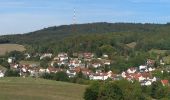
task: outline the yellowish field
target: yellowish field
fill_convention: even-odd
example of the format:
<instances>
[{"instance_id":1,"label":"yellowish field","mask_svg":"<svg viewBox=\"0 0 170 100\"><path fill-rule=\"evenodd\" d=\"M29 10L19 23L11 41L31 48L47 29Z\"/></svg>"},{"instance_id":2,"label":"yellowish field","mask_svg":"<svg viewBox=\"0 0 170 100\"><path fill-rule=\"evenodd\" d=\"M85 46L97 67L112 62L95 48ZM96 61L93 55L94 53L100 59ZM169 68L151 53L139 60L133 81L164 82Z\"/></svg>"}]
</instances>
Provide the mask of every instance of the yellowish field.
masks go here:
<instances>
[{"instance_id":1,"label":"yellowish field","mask_svg":"<svg viewBox=\"0 0 170 100\"><path fill-rule=\"evenodd\" d=\"M27 78L0 78L0 100L83 100L83 94L87 86L83 85L69 83L61 82L54 81L41 79Z\"/></svg>"},{"instance_id":2,"label":"yellowish field","mask_svg":"<svg viewBox=\"0 0 170 100\"><path fill-rule=\"evenodd\" d=\"M40 65L40 62L32 61L20 61L20 64L24 64L26 65L29 64L27 65L32 64Z\"/></svg>"},{"instance_id":3,"label":"yellowish field","mask_svg":"<svg viewBox=\"0 0 170 100\"><path fill-rule=\"evenodd\" d=\"M158 54L164 54L168 51L166 50L160 50L156 49L152 49L148 52L153 53L151 52Z\"/></svg>"},{"instance_id":4,"label":"yellowish field","mask_svg":"<svg viewBox=\"0 0 170 100\"><path fill-rule=\"evenodd\" d=\"M136 42L131 42L133 43L125 44L130 48L135 48L136 44Z\"/></svg>"},{"instance_id":5,"label":"yellowish field","mask_svg":"<svg viewBox=\"0 0 170 100\"><path fill-rule=\"evenodd\" d=\"M0 65L0 70L5 70L7 68L4 68L4 67Z\"/></svg>"},{"instance_id":6,"label":"yellowish field","mask_svg":"<svg viewBox=\"0 0 170 100\"><path fill-rule=\"evenodd\" d=\"M165 56L167 57L163 57L163 59L166 64L170 64L170 56Z\"/></svg>"},{"instance_id":7,"label":"yellowish field","mask_svg":"<svg viewBox=\"0 0 170 100\"><path fill-rule=\"evenodd\" d=\"M0 55L4 55L6 52L10 52L15 50L18 51L25 51L26 50L23 45L13 44L0 44Z\"/></svg>"}]
</instances>

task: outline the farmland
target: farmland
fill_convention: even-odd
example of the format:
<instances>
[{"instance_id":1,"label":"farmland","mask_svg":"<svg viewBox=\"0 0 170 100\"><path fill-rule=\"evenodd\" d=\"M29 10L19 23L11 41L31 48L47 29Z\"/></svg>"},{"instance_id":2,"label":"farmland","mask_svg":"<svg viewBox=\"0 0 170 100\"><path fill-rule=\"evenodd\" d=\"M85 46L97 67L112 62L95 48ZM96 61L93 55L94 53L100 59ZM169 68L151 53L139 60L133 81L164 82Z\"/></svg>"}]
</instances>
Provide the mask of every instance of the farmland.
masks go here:
<instances>
[{"instance_id":1,"label":"farmland","mask_svg":"<svg viewBox=\"0 0 170 100\"><path fill-rule=\"evenodd\" d=\"M83 100L83 94L86 87L85 85L81 85L69 83L60 82L48 80L39 79L29 78L1 78L0 81L0 87L1 91L0 92L0 96L1 100Z\"/></svg>"},{"instance_id":2,"label":"farmland","mask_svg":"<svg viewBox=\"0 0 170 100\"><path fill-rule=\"evenodd\" d=\"M15 51L25 51L26 50L23 45L15 44L0 44L0 55L5 55L5 53L9 52L17 50Z\"/></svg>"}]
</instances>

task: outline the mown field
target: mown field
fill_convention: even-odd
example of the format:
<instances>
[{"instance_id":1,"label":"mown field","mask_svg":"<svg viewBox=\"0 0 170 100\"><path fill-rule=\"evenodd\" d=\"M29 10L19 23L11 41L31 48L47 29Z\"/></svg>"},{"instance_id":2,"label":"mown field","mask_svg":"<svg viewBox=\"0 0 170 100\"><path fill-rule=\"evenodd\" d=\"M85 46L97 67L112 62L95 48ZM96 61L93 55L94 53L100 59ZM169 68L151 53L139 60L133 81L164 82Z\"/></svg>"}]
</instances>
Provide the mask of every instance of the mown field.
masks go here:
<instances>
[{"instance_id":1,"label":"mown field","mask_svg":"<svg viewBox=\"0 0 170 100\"><path fill-rule=\"evenodd\" d=\"M21 62L20 60L20 64L22 64L23 65L24 64L26 65L29 64L27 65L32 64L40 65L40 62L34 61L26 61L22 60Z\"/></svg>"},{"instance_id":2,"label":"mown field","mask_svg":"<svg viewBox=\"0 0 170 100\"><path fill-rule=\"evenodd\" d=\"M54 81L41 79L27 78L0 78L0 100L83 100L83 94L85 90L86 86L85 85L81 85L69 83L61 82Z\"/></svg>"},{"instance_id":3,"label":"mown field","mask_svg":"<svg viewBox=\"0 0 170 100\"><path fill-rule=\"evenodd\" d=\"M0 44L0 55L4 55L6 52L10 52L15 50L18 51L25 51L26 50L23 45L15 44Z\"/></svg>"}]
</instances>

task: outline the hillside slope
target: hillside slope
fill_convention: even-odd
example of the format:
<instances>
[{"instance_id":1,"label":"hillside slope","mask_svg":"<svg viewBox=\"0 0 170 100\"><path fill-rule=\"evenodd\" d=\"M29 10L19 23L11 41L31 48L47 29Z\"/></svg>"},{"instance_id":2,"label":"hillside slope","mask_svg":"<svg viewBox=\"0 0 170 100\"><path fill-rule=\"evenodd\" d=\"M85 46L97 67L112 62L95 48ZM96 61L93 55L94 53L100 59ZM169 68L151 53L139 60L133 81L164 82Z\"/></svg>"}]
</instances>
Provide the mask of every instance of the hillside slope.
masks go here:
<instances>
[{"instance_id":1,"label":"hillside slope","mask_svg":"<svg viewBox=\"0 0 170 100\"><path fill-rule=\"evenodd\" d=\"M40 79L26 78L0 78L0 99L3 100L83 100L83 94L86 87L87 86L81 85L68 83L53 81Z\"/></svg>"},{"instance_id":2,"label":"hillside slope","mask_svg":"<svg viewBox=\"0 0 170 100\"><path fill-rule=\"evenodd\" d=\"M55 27L57 26L46 28L33 32L25 34L0 36L0 43L13 43L22 44L27 46L31 46L26 49L31 51L38 52L46 52L50 51L54 52L83 51L89 51L94 52L99 51L100 47L104 46L105 47L109 45L110 47L110 45L116 49L120 49L118 51L122 51L121 49L124 49L124 51L128 51L123 48L127 48L127 44L131 43L135 43L135 47L132 48L137 50L141 49L146 51L152 49L163 49L170 50L170 33L169 28L170 30L170 25L168 24L151 24L129 23L92 23L90 24L66 25Z\"/></svg>"},{"instance_id":3,"label":"hillside slope","mask_svg":"<svg viewBox=\"0 0 170 100\"><path fill-rule=\"evenodd\" d=\"M44 41L53 40L60 40L66 37L72 36L80 34L102 34L118 32L135 32L139 33L146 32L152 32L159 28L160 27L165 26L161 24L142 24L124 23L90 23L92 24L87 24L69 25L64 25L56 27L57 26L42 29L37 31L24 34L11 35L1 36L0 39L3 42L21 43L32 43Z\"/></svg>"}]
</instances>

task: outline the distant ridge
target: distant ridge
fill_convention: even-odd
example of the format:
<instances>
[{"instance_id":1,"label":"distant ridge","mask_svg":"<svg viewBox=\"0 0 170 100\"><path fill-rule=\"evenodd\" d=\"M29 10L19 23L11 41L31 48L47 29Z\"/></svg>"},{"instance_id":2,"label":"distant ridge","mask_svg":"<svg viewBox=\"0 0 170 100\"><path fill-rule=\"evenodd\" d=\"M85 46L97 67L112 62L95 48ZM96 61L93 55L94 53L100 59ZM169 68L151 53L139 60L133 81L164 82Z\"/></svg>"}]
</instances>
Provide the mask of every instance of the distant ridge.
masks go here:
<instances>
[{"instance_id":1,"label":"distant ridge","mask_svg":"<svg viewBox=\"0 0 170 100\"><path fill-rule=\"evenodd\" d=\"M20 44L27 43L25 44L29 43L38 42L42 40L51 40L55 39L60 40L71 35L73 35L73 26L76 27L76 34L103 34L117 32L134 32L153 31L157 28L162 27L170 24L152 24L130 23L113 23L100 22L96 23L91 23L83 24L71 25L67 25L55 26L46 28L32 32L24 34L8 35L0 36L0 42L3 41L7 41L11 43L22 43Z\"/></svg>"}]
</instances>

